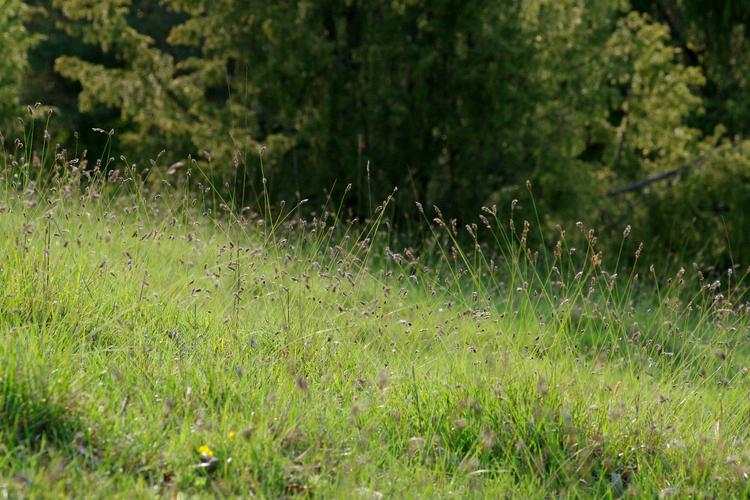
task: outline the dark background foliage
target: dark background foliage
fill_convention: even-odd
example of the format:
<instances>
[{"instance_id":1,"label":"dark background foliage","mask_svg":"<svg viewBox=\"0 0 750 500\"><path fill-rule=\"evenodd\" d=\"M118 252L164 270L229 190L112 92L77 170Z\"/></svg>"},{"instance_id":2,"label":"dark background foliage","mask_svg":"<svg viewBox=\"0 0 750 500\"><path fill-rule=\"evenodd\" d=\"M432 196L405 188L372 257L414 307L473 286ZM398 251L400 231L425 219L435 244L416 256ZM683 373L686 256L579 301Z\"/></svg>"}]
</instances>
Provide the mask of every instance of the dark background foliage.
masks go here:
<instances>
[{"instance_id":1,"label":"dark background foliage","mask_svg":"<svg viewBox=\"0 0 750 500\"><path fill-rule=\"evenodd\" d=\"M1 0L0 125L6 137L22 133L16 116L24 116L26 105L39 102L55 111L49 130L57 142L74 151L101 151L108 137L91 129L115 130L112 150L143 166L158 157L157 169L191 156L241 205L250 204L264 174L274 199L323 198L330 191L340 197L349 182L353 185L345 201L352 214L368 216L381 199L399 187L393 221L406 231L417 214L413 203L434 204L463 223L476 222L481 205L506 207L525 192L525 180L531 180L544 232L583 220L617 243L626 224L660 256L726 265L748 261L750 150L745 138L750 131L750 37L747 31L750 9L746 2L691 0L538 0L435 1L431 0L323 0L319 1L195 0ZM607 192L667 171L668 178L613 197Z\"/></svg>"}]
</instances>

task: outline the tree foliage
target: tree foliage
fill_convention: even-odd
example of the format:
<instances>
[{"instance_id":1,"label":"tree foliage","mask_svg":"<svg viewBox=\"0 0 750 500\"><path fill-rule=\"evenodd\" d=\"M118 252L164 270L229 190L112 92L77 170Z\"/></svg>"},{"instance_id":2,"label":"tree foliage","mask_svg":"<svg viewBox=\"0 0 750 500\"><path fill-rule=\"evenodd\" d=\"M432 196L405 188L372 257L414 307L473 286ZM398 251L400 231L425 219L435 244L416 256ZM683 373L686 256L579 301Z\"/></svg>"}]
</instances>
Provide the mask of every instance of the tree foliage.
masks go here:
<instances>
[{"instance_id":1,"label":"tree foliage","mask_svg":"<svg viewBox=\"0 0 750 500\"><path fill-rule=\"evenodd\" d=\"M28 51L38 38L27 30L24 23L30 12L27 6L20 0L0 0L0 49L2 53L0 60L0 131L7 129L12 125L15 118L21 111L20 93L24 75L28 66Z\"/></svg>"},{"instance_id":2,"label":"tree foliage","mask_svg":"<svg viewBox=\"0 0 750 500\"><path fill-rule=\"evenodd\" d=\"M745 176L744 143L731 135L746 132L750 109L746 88L748 10L695 0L632 1L620 0L478 0L470 2L422 0L339 0L267 2L256 0L36 0L72 44L54 56L55 71L79 87L77 110L82 120L112 109L120 149L141 160L163 155L175 161L191 154L210 175L237 183L239 169L250 185L264 175L277 198L317 196L339 183L337 190L352 182L349 209L367 216L379 199L399 187L399 217L414 212L412 202L433 203L466 220L482 205L510 202L526 179L532 179L548 227L586 215L592 222L619 232L626 223L640 226L644 236L673 245L660 229L669 217L652 213L667 204L677 207L685 222L668 224L677 231L699 220L715 221L746 202L732 179ZM701 164L669 183L612 201L604 196L609 189L697 161ZM727 208L701 201L700 216L684 217L700 183L711 183L702 193L731 193ZM689 248L696 251L706 245L696 240Z\"/></svg>"}]
</instances>

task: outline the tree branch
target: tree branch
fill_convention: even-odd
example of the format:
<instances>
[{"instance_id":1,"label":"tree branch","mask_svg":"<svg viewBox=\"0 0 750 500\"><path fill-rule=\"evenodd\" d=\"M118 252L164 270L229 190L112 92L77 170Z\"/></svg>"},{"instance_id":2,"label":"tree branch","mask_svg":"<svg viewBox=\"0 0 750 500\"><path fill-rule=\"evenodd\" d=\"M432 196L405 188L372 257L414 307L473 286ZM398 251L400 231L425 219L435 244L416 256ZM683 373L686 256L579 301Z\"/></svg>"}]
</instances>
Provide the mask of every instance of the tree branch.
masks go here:
<instances>
[{"instance_id":1,"label":"tree branch","mask_svg":"<svg viewBox=\"0 0 750 500\"><path fill-rule=\"evenodd\" d=\"M620 188L608 191L606 196L611 197L626 193L640 190L656 182L673 177L703 162L705 158L699 157L687 164L681 167L646 178Z\"/></svg>"}]
</instances>

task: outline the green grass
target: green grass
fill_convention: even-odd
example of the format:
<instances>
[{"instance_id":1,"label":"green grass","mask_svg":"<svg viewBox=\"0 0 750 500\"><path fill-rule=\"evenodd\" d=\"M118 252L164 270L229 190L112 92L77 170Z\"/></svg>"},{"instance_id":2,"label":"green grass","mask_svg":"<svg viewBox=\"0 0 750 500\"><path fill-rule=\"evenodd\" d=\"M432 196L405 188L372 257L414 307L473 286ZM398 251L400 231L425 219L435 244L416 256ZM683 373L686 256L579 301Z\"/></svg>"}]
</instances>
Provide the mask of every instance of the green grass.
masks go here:
<instances>
[{"instance_id":1,"label":"green grass","mask_svg":"<svg viewBox=\"0 0 750 500\"><path fill-rule=\"evenodd\" d=\"M737 287L701 285L692 269L684 275L689 284L656 279L658 272L614 278L591 262L597 248L581 234L579 250L571 256L572 242L561 241L560 252L534 258L524 247L526 235L503 232L507 224L486 211L491 229L482 228L496 244L463 251L448 222L424 222L431 230L419 257L385 251L390 236L378 217L368 224L347 224L332 213L302 222L295 210L274 217L200 214L203 198L167 193L157 201L154 192L125 180L115 190L79 190L77 182L26 195L8 180L0 207L0 494L29 497L223 495L354 497L601 497L677 495L748 496L750 426L748 316Z\"/></svg>"}]
</instances>

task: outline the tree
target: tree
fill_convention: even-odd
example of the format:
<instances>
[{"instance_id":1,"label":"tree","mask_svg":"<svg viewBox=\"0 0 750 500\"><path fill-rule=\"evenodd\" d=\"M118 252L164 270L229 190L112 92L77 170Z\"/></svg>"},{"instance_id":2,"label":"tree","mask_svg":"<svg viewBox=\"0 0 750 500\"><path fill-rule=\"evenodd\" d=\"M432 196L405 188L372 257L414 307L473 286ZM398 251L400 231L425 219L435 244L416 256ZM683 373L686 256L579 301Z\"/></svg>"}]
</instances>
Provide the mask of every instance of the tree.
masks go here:
<instances>
[{"instance_id":1,"label":"tree","mask_svg":"<svg viewBox=\"0 0 750 500\"><path fill-rule=\"evenodd\" d=\"M264 176L276 199L321 195L334 184L354 183L348 208L365 216L397 185L400 215L415 214L413 202L434 203L460 218L473 218L481 205L509 203L526 179L533 179L548 229L559 221L574 221L584 212L592 223L617 228L629 223L661 236L665 225L679 232L692 222L667 222L651 213L668 199L687 208L697 177L726 189L732 182L723 175L688 174L675 178L675 190L656 188L609 203L604 194L612 188L703 158L708 169L731 160L733 166L719 171L735 173L746 165L722 149L728 141L710 113L728 117L737 131L741 128L742 106L734 116L710 98L721 63L694 64L699 42L708 47L710 38L697 36L700 17L687 8L698 0L664 1L647 8L621 0L505 0L450 1L418 0L337 0L268 2L257 0L52 0L55 15L68 37L98 48L95 58L78 48L56 59L55 69L80 86L79 109L87 114L105 107L119 113L119 147L133 159L155 158L164 149L167 159L178 160L189 154L213 177L227 181L235 178L234 193L245 192L244 177L256 182ZM744 72L731 70L740 90ZM743 92L731 91L739 103ZM717 214L706 208L709 220Z\"/></svg>"},{"instance_id":2,"label":"tree","mask_svg":"<svg viewBox=\"0 0 750 500\"><path fill-rule=\"evenodd\" d=\"M530 49L520 28L520 2L349 1L273 2L225 0L208 4L202 1L174 0L167 5L186 19L173 27L168 39L171 47L189 47L184 58L163 50L128 23L132 2L72 0L56 3L82 37L117 55L118 67L95 64L74 56L59 58L56 69L81 84L80 104L84 110L102 104L120 109L123 120L135 126L125 139L128 146L152 153L166 146L177 154L207 148L215 164L229 169L233 162L253 162L260 145L264 146L267 175L283 193L320 193L335 180L354 180L358 207L369 205L369 185L380 198L397 185L415 198L447 203L460 190L469 206L478 204L487 192L486 186L503 182L517 174L502 165L518 165L523 155L517 122L532 106L535 87L525 78ZM373 179L365 180L367 162ZM155 135L163 144L148 142Z\"/></svg>"},{"instance_id":3,"label":"tree","mask_svg":"<svg viewBox=\"0 0 750 500\"><path fill-rule=\"evenodd\" d=\"M13 125L14 119L22 112L22 104L19 100L22 80L28 67L27 53L30 47L40 38L29 33L24 24L31 12L25 4L19 0L0 0L0 49L2 53L0 60L0 131L9 129Z\"/></svg>"}]
</instances>

